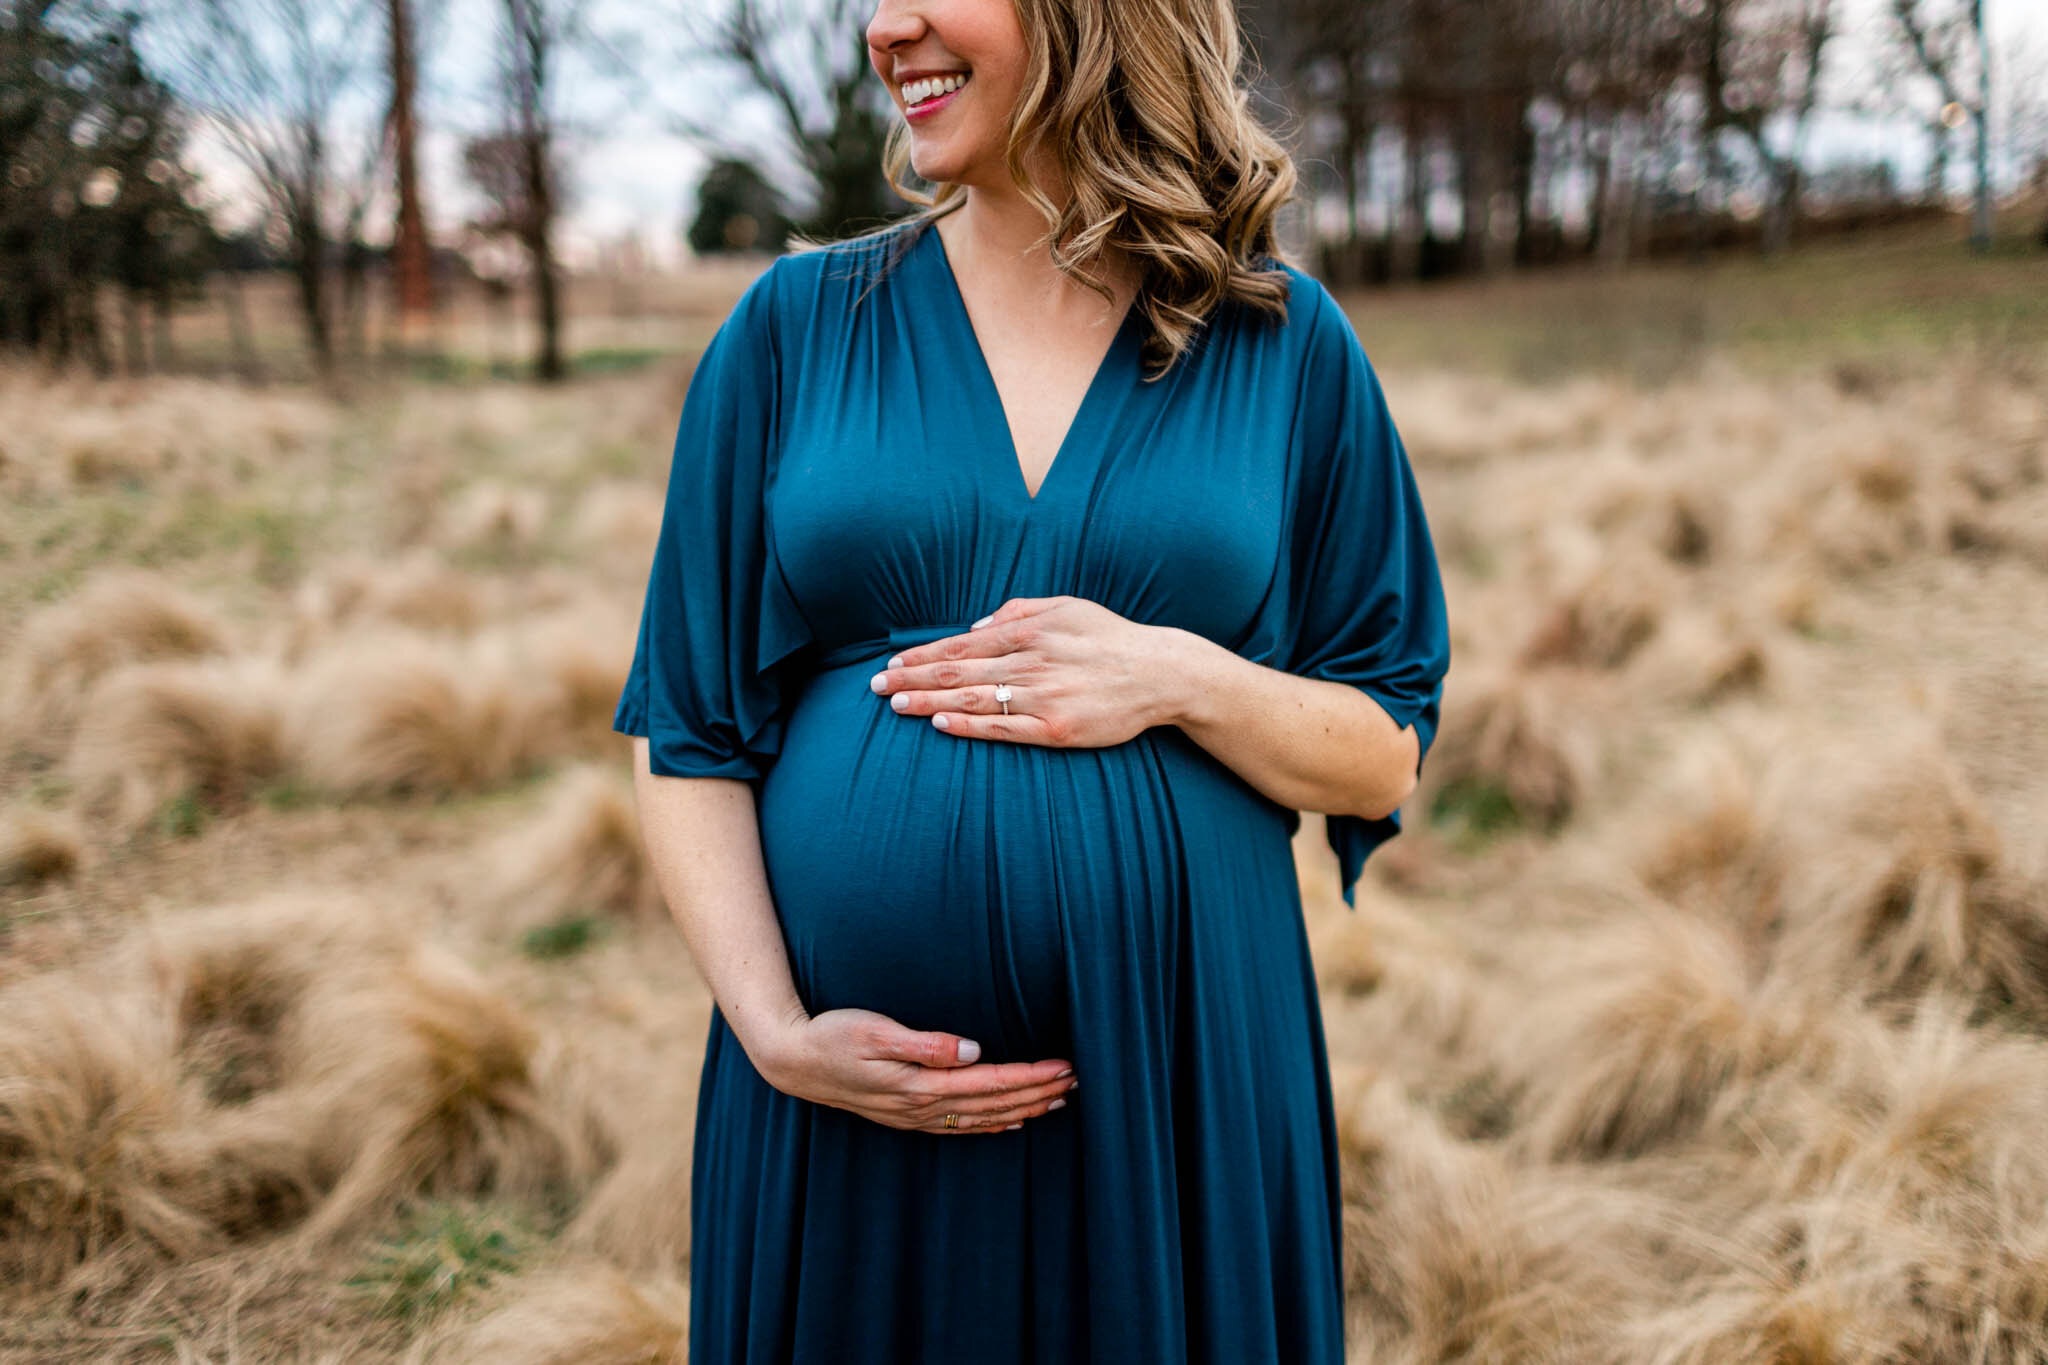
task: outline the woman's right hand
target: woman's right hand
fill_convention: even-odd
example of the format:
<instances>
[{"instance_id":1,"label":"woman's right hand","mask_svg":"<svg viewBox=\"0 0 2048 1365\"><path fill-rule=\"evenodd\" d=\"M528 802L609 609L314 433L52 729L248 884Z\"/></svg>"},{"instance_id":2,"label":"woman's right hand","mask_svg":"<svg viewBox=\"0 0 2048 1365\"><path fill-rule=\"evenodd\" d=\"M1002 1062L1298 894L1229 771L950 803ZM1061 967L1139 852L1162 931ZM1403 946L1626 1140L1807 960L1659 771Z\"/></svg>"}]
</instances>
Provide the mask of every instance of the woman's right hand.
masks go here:
<instances>
[{"instance_id":1,"label":"woman's right hand","mask_svg":"<svg viewBox=\"0 0 2048 1365\"><path fill-rule=\"evenodd\" d=\"M894 1128L939 1133L996 1133L1020 1127L1023 1119L1048 1113L1077 1082L1065 1058L1026 1063L978 1063L979 1047L955 1034L913 1030L878 1012L853 1007L822 1011L791 1026L757 1067L773 1087L796 1097L844 1109ZM943 1116L958 1114L958 1128L945 1127Z\"/></svg>"}]
</instances>

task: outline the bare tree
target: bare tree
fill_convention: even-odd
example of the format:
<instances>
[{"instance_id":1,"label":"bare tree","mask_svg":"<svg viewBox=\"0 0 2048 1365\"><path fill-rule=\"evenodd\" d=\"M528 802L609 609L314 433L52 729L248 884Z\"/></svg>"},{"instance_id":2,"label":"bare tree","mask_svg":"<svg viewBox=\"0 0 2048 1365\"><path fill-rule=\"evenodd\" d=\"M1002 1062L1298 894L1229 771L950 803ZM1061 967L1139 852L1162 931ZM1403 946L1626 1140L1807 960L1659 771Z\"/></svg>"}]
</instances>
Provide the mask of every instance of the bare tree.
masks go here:
<instances>
[{"instance_id":1,"label":"bare tree","mask_svg":"<svg viewBox=\"0 0 2048 1365\"><path fill-rule=\"evenodd\" d=\"M1762 167L1771 188L1762 245L1767 254L1788 243L1799 210L1807 130L1818 102L1825 55L1837 28L1834 0L1750 0L1739 4L1710 0L1714 7L1728 9L1727 22L1713 28L1705 40L1715 45L1709 59L1719 78L1705 86L1706 125L1710 130L1729 129L1740 133ZM1782 150L1774 148L1767 134L1770 123L1783 114L1791 123L1790 145Z\"/></svg>"},{"instance_id":2,"label":"bare tree","mask_svg":"<svg viewBox=\"0 0 2048 1365\"><path fill-rule=\"evenodd\" d=\"M811 212L798 228L808 235L831 237L853 225L880 221L892 212L892 196L881 170L882 154L895 110L867 57L863 34L872 0L726 0L709 16L704 0L684 0L678 19L685 37L678 61L692 67L721 69L739 81L744 97L765 101L774 114L782 145L768 148L748 143L735 127L728 108L715 113L677 109L670 112L673 130L715 156L764 162L790 161L809 182Z\"/></svg>"},{"instance_id":3,"label":"bare tree","mask_svg":"<svg viewBox=\"0 0 2048 1365\"><path fill-rule=\"evenodd\" d=\"M418 53L414 0L386 0L386 21L390 97L387 129L393 159L397 202L391 253L393 276L402 338L410 342L422 329L433 305L429 250L417 166L416 94Z\"/></svg>"},{"instance_id":4,"label":"bare tree","mask_svg":"<svg viewBox=\"0 0 2048 1365\"><path fill-rule=\"evenodd\" d=\"M369 0L159 0L151 16L152 29L166 55L172 79L256 182L268 209L285 234L305 328L316 367L324 375L332 372L335 357L333 308L327 281L332 242L346 229L337 223L337 192L377 159L364 153L347 159L346 148L377 131L345 125L346 103L365 77L367 49L361 40Z\"/></svg>"},{"instance_id":5,"label":"bare tree","mask_svg":"<svg viewBox=\"0 0 2048 1365\"><path fill-rule=\"evenodd\" d=\"M499 89L501 132L472 142L473 147L496 147L496 152L471 153L472 175L476 174L480 153L496 178L513 182L501 187L495 202L512 213L505 225L518 237L526 255L539 331L533 374L541 382L558 382L568 373L562 350L562 288L554 238L563 197L557 142L564 131L561 109L563 62L573 48L602 48L587 24L589 0L502 0L501 56Z\"/></svg>"},{"instance_id":6,"label":"bare tree","mask_svg":"<svg viewBox=\"0 0 2048 1365\"><path fill-rule=\"evenodd\" d=\"M2042 196L2044 215L2036 242L2048 248L2048 42L2029 34L2003 47L1996 76L2002 88L1993 97L2002 111L2004 155L2009 163L2019 168L2033 190Z\"/></svg>"},{"instance_id":7,"label":"bare tree","mask_svg":"<svg viewBox=\"0 0 2048 1365\"><path fill-rule=\"evenodd\" d=\"M1990 63L1982 0L1890 0L1889 11L1901 39L1909 48L1921 72L1933 82L1944 105L1942 124L1947 125L1946 111L1955 109L1972 122L1974 131L1974 208L1970 241L1974 249L1989 249L1992 229L1989 145Z\"/></svg>"}]
</instances>

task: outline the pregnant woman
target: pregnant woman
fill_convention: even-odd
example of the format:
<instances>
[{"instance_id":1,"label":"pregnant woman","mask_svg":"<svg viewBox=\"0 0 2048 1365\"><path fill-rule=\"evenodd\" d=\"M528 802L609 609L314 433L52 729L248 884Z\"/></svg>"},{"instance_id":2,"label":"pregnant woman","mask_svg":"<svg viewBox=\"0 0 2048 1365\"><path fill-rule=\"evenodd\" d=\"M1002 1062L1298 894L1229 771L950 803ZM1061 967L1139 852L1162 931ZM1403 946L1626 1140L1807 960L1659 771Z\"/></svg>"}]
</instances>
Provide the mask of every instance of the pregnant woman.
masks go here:
<instances>
[{"instance_id":1,"label":"pregnant woman","mask_svg":"<svg viewBox=\"0 0 2048 1365\"><path fill-rule=\"evenodd\" d=\"M660 886L714 994L693 1148L690 1353L695 1364L1334 1364L1344 1358L1339 1166L1325 1047L1290 840L1303 809L1325 812L1347 902L1367 854L1393 834L1435 730L1449 647L1437 565L1409 463L1355 331L1317 281L1276 257L1271 217L1295 186L1286 152L1246 114L1230 0L883 0L865 31L872 63L905 117L889 143L889 177L924 211L880 231L780 257L744 291L687 386L635 657L613 724L632 736L645 838ZM902 186L905 162L937 192Z\"/></svg>"}]
</instances>

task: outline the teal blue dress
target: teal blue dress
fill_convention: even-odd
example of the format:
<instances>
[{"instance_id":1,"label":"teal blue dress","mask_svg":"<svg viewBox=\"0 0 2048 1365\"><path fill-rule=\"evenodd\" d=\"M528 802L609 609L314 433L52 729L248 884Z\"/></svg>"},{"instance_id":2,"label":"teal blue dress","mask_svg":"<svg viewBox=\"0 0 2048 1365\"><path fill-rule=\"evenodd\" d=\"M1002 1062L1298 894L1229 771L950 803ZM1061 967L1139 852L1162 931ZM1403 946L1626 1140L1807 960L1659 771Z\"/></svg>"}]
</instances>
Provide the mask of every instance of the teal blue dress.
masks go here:
<instances>
[{"instance_id":1,"label":"teal blue dress","mask_svg":"<svg viewBox=\"0 0 2048 1365\"><path fill-rule=\"evenodd\" d=\"M856 1006L979 1041L988 1062L1071 1058L1081 1084L1067 1106L995 1136L905 1131L779 1092L763 1081L714 1004L697 1108L692 1183L690 1356L699 1365L1001 1365L1339 1365L1344 1351L1339 1161L1324 1036L1289 838L1300 822L1172 725L1114 746L1063 748L952 735L893 709L868 680L898 648L956 633L1012 596L1078 595L1142 623L1185 628L1262 665L1359 687L1429 748L1450 653L1437 563L1410 465L1358 336L1318 281L1282 262L1291 298L1285 322L1227 303L1165 379L1144 381L1141 313L1127 313L1036 496L1027 491L995 388L937 231L912 225L778 259L747 288L701 358L685 396L634 659L613 728L649 738L653 773L745 779L754 786L766 872L800 997L811 1012ZM1400 815L1329 819L1346 901L1368 853L1399 830Z\"/></svg>"}]
</instances>

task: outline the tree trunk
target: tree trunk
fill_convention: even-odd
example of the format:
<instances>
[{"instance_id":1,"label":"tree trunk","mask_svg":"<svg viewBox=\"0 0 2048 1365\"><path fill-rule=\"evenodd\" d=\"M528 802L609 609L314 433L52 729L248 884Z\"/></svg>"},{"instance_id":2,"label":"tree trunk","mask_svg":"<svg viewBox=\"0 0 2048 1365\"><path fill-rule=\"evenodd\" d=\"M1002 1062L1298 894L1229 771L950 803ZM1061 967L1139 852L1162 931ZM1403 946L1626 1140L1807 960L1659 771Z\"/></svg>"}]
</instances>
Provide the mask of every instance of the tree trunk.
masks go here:
<instances>
[{"instance_id":1,"label":"tree trunk","mask_svg":"<svg viewBox=\"0 0 2048 1365\"><path fill-rule=\"evenodd\" d=\"M228 322L232 348L237 358L237 364L245 380L253 385L265 383L265 375L255 346L240 270L229 269L220 273L224 283L223 300Z\"/></svg>"},{"instance_id":2,"label":"tree trunk","mask_svg":"<svg viewBox=\"0 0 2048 1365\"><path fill-rule=\"evenodd\" d=\"M86 281L72 291L71 297L76 316L75 328L78 339L97 377L106 378L111 376L113 368L100 324L97 285L90 281Z\"/></svg>"},{"instance_id":3,"label":"tree trunk","mask_svg":"<svg viewBox=\"0 0 2048 1365\"><path fill-rule=\"evenodd\" d=\"M123 288L120 293L123 328L123 346L126 371L133 378L147 373L148 367L143 321L142 301L135 291Z\"/></svg>"},{"instance_id":4,"label":"tree trunk","mask_svg":"<svg viewBox=\"0 0 2048 1365\"><path fill-rule=\"evenodd\" d=\"M1345 240L1342 254L1344 283L1355 285L1361 283L1364 275L1360 217L1361 183L1361 165L1370 146L1374 129L1359 69L1360 53L1345 52L1342 59L1341 119L1339 179L1345 202Z\"/></svg>"},{"instance_id":5,"label":"tree trunk","mask_svg":"<svg viewBox=\"0 0 2048 1365\"><path fill-rule=\"evenodd\" d=\"M1949 131L1938 112L1929 126L1932 142L1929 168L1923 194L1924 201L1931 204L1946 203L1946 186L1950 153L1949 144Z\"/></svg>"},{"instance_id":6,"label":"tree trunk","mask_svg":"<svg viewBox=\"0 0 2048 1365\"><path fill-rule=\"evenodd\" d=\"M546 104L547 68L551 39L538 6L541 0L507 0L507 13L515 47L515 100L526 193L524 220L519 227L532 270L539 334L539 349L535 359L535 377L542 382L557 382L566 376L561 350L559 281L552 251L552 229L555 210Z\"/></svg>"},{"instance_id":7,"label":"tree trunk","mask_svg":"<svg viewBox=\"0 0 2048 1365\"><path fill-rule=\"evenodd\" d=\"M1539 202L1537 167L1538 147L1534 128L1530 125L1526 100L1518 99L1514 102L1515 122L1512 132L1511 182L1515 202L1516 224L1513 246L1513 260L1528 261L1536 258L1531 228L1544 216Z\"/></svg>"},{"instance_id":8,"label":"tree trunk","mask_svg":"<svg viewBox=\"0 0 2048 1365\"><path fill-rule=\"evenodd\" d=\"M417 345L429 324L433 302L430 257L417 169L417 130L414 109L415 69L411 0L388 0L392 97L390 124L395 146L395 171L398 205L391 254L402 347Z\"/></svg>"},{"instance_id":9,"label":"tree trunk","mask_svg":"<svg viewBox=\"0 0 2048 1365\"><path fill-rule=\"evenodd\" d=\"M1606 180L1606 206L1603 210L1599 258L1606 265L1619 268L1633 257L1638 201L1638 187L1634 164L1636 149L1635 131L1625 114L1617 114L1611 133L1608 152L1610 164Z\"/></svg>"},{"instance_id":10,"label":"tree trunk","mask_svg":"<svg viewBox=\"0 0 2048 1365\"><path fill-rule=\"evenodd\" d=\"M1608 120L1606 128L1601 131L1598 145L1591 150L1593 162L1593 184L1587 208L1586 254L1596 256L1601 252L1604 232L1607 226L1607 212L1614 144L1619 120L1615 117ZM1589 117L1582 127L1582 138L1589 140L1592 132Z\"/></svg>"},{"instance_id":11,"label":"tree trunk","mask_svg":"<svg viewBox=\"0 0 2048 1365\"><path fill-rule=\"evenodd\" d=\"M1392 280L1419 279L1422 272L1422 243L1426 230L1427 187L1421 113L1411 104L1406 111L1402 135L1403 145L1404 182L1397 206L1397 222L1390 247L1389 275Z\"/></svg>"},{"instance_id":12,"label":"tree trunk","mask_svg":"<svg viewBox=\"0 0 2048 1365\"><path fill-rule=\"evenodd\" d=\"M561 315L557 267L552 252L552 208L546 168L546 143L543 133L526 140L531 211L526 240L533 271L540 347L535 366L536 378L546 382L557 382L566 376L561 347Z\"/></svg>"},{"instance_id":13,"label":"tree trunk","mask_svg":"<svg viewBox=\"0 0 2048 1365\"><path fill-rule=\"evenodd\" d=\"M1979 252L1990 250L1993 228L1989 148L1988 118L1990 99L1990 54L1983 10L1983 0L1971 0L1971 20L1977 51L1978 88L1973 117L1975 137L1974 160L1975 198L1971 246Z\"/></svg>"},{"instance_id":14,"label":"tree trunk","mask_svg":"<svg viewBox=\"0 0 2048 1365\"><path fill-rule=\"evenodd\" d=\"M153 297L155 328L154 347L154 361L158 373L172 373L177 365L174 331L173 301L168 289L158 289Z\"/></svg>"},{"instance_id":15,"label":"tree trunk","mask_svg":"<svg viewBox=\"0 0 2048 1365\"><path fill-rule=\"evenodd\" d=\"M334 356L329 294L325 273L326 244L316 209L302 208L295 212L292 226L293 270L303 320L316 372L323 378L332 373Z\"/></svg>"}]
</instances>

